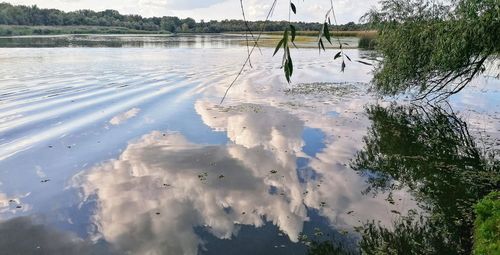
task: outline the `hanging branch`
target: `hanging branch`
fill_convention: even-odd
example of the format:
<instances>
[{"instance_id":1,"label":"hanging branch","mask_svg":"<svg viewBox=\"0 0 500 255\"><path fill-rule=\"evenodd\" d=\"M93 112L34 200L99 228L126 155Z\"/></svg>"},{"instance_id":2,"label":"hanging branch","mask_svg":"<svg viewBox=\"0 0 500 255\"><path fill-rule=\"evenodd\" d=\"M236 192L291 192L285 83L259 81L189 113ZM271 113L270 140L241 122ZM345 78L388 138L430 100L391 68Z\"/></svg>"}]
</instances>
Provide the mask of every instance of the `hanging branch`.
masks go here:
<instances>
[{"instance_id":1,"label":"hanging branch","mask_svg":"<svg viewBox=\"0 0 500 255\"><path fill-rule=\"evenodd\" d=\"M251 56L253 53L256 47L258 47L258 42L265 29L265 27L271 16L276 5L277 1L278 0L274 0L272 5L267 15L263 26L260 32L257 37L253 46L248 54L246 59L240 70L233 81L232 82L228 87L225 92L223 97L220 102L220 104L222 104L227 96L227 95L229 91L243 72L245 67L249 63Z\"/></svg>"},{"instance_id":2,"label":"hanging branch","mask_svg":"<svg viewBox=\"0 0 500 255\"><path fill-rule=\"evenodd\" d=\"M341 56L342 54L342 60L341 71L344 72L345 68L345 61L344 56L348 58L347 59L350 61L352 60L346 55L345 54L343 50L342 44L339 37L337 35L337 40L339 45L340 51ZM331 7L331 11L334 22L334 25L338 27L338 23L336 17L334 8L333 4L333 0L330 0ZM326 26L327 28L328 31L328 26ZM329 20L330 22L330 19Z\"/></svg>"},{"instance_id":3,"label":"hanging branch","mask_svg":"<svg viewBox=\"0 0 500 255\"><path fill-rule=\"evenodd\" d=\"M291 24L291 12L296 13L296 6L289 0L289 7L288 11L289 11L288 25L285 29L282 39L279 41L273 54L273 57L279 51L282 46L283 50L283 55L282 64L281 68L284 69L285 77L288 83L291 83L291 78L293 74L293 63L292 58L290 52L290 43L296 47L294 42L296 37L296 30L295 26Z\"/></svg>"},{"instance_id":4,"label":"hanging branch","mask_svg":"<svg viewBox=\"0 0 500 255\"><path fill-rule=\"evenodd\" d=\"M240 0L240 5L243 18L246 29L245 33L245 37L247 50L247 54L250 54L250 49L248 37L249 33L252 38L254 45L256 45L260 52L263 53L258 45L258 41L255 38L253 33L250 28L248 21L246 18L245 10L244 9L243 0ZM253 69L252 65L251 60L249 60L249 64Z\"/></svg>"},{"instance_id":5,"label":"hanging branch","mask_svg":"<svg viewBox=\"0 0 500 255\"><path fill-rule=\"evenodd\" d=\"M291 78L293 74L293 63L290 51L290 44L297 48L295 43L296 33L296 27L291 22L291 17L292 11L295 15L297 11L295 4L290 0L289 0L288 15L288 24L284 31L281 39L278 43L273 54L274 57L282 47L283 49L283 54L281 67L284 71L285 77L288 83L291 83ZM245 36L247 47L247 58L235 78L226 90L220 102L221 105L226 98L229 91L234 85L237 80L241 75L248 63L252 68L251 60L251 56L256 48L267 23L274 12L278 0L274 0L270 9L267 15L262 29L256 39L253 35L246 19L243 0L240 0L240 5L247 30L250 34L254 43L254 44L250 50L248 36L246 32ZM329 28L332 25L331 20L333 17L334 25L338 27L338 23L336 17L333 4L333 0L330 0L330 7L325 16L325 20L319 33L318 42L318 47L321 53L321 49L326 52L322 37L324 37L331 44L333 44ZM346 66L345 62L345 58L352 61L348 55L344 53L343 46L348 44L346 43L342 43L338 36L337 40L340 50L334 57L334 60L341 57L342 58L341 71L344 72ZM373 65L367 62L366 61L356 60L358 62L365 65Z\"/></svg>"}]
</instances>

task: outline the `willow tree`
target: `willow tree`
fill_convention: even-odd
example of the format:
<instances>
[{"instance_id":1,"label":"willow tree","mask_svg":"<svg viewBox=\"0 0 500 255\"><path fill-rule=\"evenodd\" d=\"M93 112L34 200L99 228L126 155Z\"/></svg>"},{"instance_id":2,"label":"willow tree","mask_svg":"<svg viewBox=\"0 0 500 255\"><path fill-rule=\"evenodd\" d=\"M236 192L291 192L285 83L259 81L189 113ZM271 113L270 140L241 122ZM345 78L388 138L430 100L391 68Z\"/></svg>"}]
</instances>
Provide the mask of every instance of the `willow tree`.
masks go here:
<instances>
[{"instance_id":1,"label":"willow tree","mask_svg":"<svg viewBox=\"0 0 500 255\"><path fill-rule=\"evenodd\" d=\"M410 90L416 90L420 99L434 93L433 98L455 94L462 90L473 78L487 70L486 65L489 60L496 60L500 51L500 0L451 0L449 5L439 4L429 0L382 0L380 9L372 10L363 17L379 28L379 36L377 40L377 48L383 55L383 59L377 67L374 78L374 85L380 92L391 95ZM498 69L492 73L498 76Z\"/></svg>"}]
</instances>

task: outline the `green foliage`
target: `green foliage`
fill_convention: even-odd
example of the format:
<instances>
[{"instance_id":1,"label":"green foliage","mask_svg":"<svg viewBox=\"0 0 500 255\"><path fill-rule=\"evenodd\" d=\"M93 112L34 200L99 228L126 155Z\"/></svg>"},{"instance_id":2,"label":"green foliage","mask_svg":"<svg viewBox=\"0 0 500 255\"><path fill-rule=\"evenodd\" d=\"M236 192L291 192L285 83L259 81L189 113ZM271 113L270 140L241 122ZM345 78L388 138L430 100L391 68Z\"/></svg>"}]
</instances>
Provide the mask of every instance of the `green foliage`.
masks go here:
<instances>
[{"instance_id":1,"label":"green foliage","mask_svg":"<svg viewBox=\"0 0 500 255\"><path fill-rule=\"evenodd\" d=\"M396 255L399 246L413 247L417 253L422 246L430 252L422 254L470 254L472 250L472 239L475 214L472 206L480 199L500 186L500 162L494 153L481 150L470 135L466 124L453 113L449 113L438 107L400 106L392 105L387 108L376 106L370 107L366 112L373 123L364 141L365 145L353 161L352 167L362 175L367 177L369 188L363 192L376 194L380 191L388 192L390 196L394 190L410 190L421 208L427 216L417 224L404 221L396 223L394 231L386 230L379 226L373 226L367 237L375 240L366 239L365 246L375 250L380 249L384 251L394 250ZM407 230L398 232L398 225L401 230ZM420 239L416 237L422 235Z\"/></svg>"},{"instance_id":2,"label":"green foliage","mask_svg":"<svg viewBox=\"0 0 500 255\"><path fill-rule=\"evenodd\" d=\"M71 34L153 34L170 33L165 31L151 31L139 30L131 29L123 27L111 27L89 26L38 26L0 25L0 36L13 36L36 35L48 35Z\"/></svg>"},{"instance_id":3,"label":"green foliage","mask_svg":"<svg viewBox=\"0 0 500 255\"><path fill-rule=\"evenodd\" d=\"M277 45L275 50L273 56L282 48L283 48L283 53L282 68L284 69L285 77L288 83L292 82L291 81L291 77L293 74L293 64L290 52L290 44L294 45L294 41L296 36L296 31L294 26L290 24L290 31L287 27L283 33L283 37L282 38Z\"/></svg>"},{"instance_id":4,"label":"green foliage","mask_svg":"<svg viewBox=\"0 0 500 255\"><path fill-rule=\"evenodd\" d=\"M274 52L273 56L283 47L284 54L283 52L282 68L284 68L285 77L288 83L292 82L291 81L291 77L293 74L293 64L290 52L290 44L297 48L294 42L297 34L297 30L294 24L293 25L289 20L288 25L283 33L283 37L278 43ZM336 18L334 12L333 3L331 7L327 12L325 16L325 20L320 29L318 33L318 48L321 54L321 50L326 51L323 39L325 39L332 46L332 36L330 32L332 28L330 14L334 21ZM338 44L340 51L335 55L334 60L340 57L342 57L341 71L344 72L346 66L345 62L344 57L351 61L352 61L350 57L344 53L343 49L343 45L347 45L347 43L342 43L337 37ZM294 4L290 1L290 12L296 13L296 8ZM361 63L371 65L367 63L362 61L361 61L357 61Z\"/></svg>"},{"instance_id":5,"label":"green foliage","mask_svg":"<svg viewBox=\"0 0 500 255\"><path fill-rule=\"evenodd\" d=\"M488 195L476 204L474 208L476 215L474 235L474 255L489 255L500 254L500 191L495 191Z\"/></svg>"},{"instance_id":6,"label":"green foliage","mask_svg":"<svg viewBox=\"0 0 500 255\"><path fill-rule=\"evenodd\" d=\"M383 53L384 57L374 77L375 86L381 92L387 94L393 94L416 88L422 96L435 92L448 92L452 94L461 90L474 77L485 70L485 61L490 57L495 58L500 51L500 0L464 0L452 1L452 6L436 5L434 1L418 0L383 0L381 10L371 12L365 17L372 22L376 22L380 30L379 36L377 40L377 49Z\"/></svg>"},{"instance_id":7,"label":"green foliage","mask_svg":"<svg viewBox=\"0 0 500 255\"><path fill-rule=\"evenodd\" d=\"M290 3L291 7L291 11L292 10L295 15L296 13L296 7L294 3Z\"/></svg>"},{"instance_id":8,"label":"green foliage","mask_svg":"<svg viewBox=\"0 0 500 255\"><path fill-rule=\"evenodd\" d=\"M54 9L41 9L36 6L15 6L8 3L0 3L0 24L7 25L38 26L87 26L120 27L133 30L148 31L186 32L205 33L239 32L248 30L245 21L241 20L204 21L196 22L193 18L180 19L176 17L157 17L145 18L138 15L123 15L114 10L107 10L99 12L88 10L82 10L70 12L65 12ZM288 27L289 21L248 21L248 29L255 31L259 31L265 28L265 31L283 31L283 27ZM293 22L292 25L299 31L316 31L321 27L320 23ZM336 30L349 31L366 29L366 25L351 22L344 25L336 26ZM6 30L3 35L9 35Z\"/></svg>"}]
</instances>

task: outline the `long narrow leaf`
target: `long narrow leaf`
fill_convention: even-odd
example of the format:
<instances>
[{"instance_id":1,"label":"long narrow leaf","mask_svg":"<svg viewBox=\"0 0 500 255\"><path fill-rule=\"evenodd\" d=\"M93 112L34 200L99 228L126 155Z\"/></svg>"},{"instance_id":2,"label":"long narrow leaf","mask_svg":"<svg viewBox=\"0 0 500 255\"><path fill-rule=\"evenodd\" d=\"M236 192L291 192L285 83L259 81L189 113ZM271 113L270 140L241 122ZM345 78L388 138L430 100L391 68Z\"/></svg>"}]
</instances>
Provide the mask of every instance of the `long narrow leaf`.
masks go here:
<instances>
[{"instance_id":1,"label":"long narrow leaf","mask_svg":"<svg viewBox=\"0 0 500 255\"><path fill-rule=\"evenodd\" d=\"M340 57L341 57L342 52L340 51L334 56L334 60Z\"/></svg>"},{"instance_id":2,"label":"long narrow leaf","mask_svg":"<svg viewBox=\"0 0 500 255\"><path fill-rule=\"evenodd\" d=\"M320 52L322 48L324 52L325 50L325 49L322 39L320 39L319 42Z\"/></svg>"},{"instance_id":3,"label":"long narrow leaf","mask_svg":"<svg viewBox=\"0 0 500 255\"><path fill-rule=\"evenodd\" d=\"M284 44L283 45L285 49L288 44L288 28L286 28L283 35Z\"/></svg>"},{"instance_id":4,"label":"long narrow leaf","mask_svg":"<svg viewBox=\"0 0 500 255\"><path fill-rule=\"evenodd\" d=\"M288 49L288 63L290 75L290 78L293 74L293 64L291 56L289 49L288 47L287 51Z\"/></svg>"},{"instance_id":5,"label":"long narrow leaf","mask_svg":"<svg viewBox=\"0 0 500 255\"><path fill-rule=\"evenodd\" d=\"M284 67L285 77L288 83L290 83L290 71L288 63L288 61L286 61Z\"/></svg>"},{"instance_id":6,"label":"long narrow leaf","mask_svg":"<svg viewBox=\"0 0 500 255\"><path fill-rule=\"evenodd\" d=\"M284 39L281 39L276 47L274 52L273 55L274 57L276 54L279 50L284 42Z\"/></svg>"},{"instance_id":7,"label":"long narrow leaf","mask_svg":"<svg viewBox=\"0 0 500 255\"><path fill-rule=\"evenodd\" d=\"M362 64L372 66L373 64L363 61L359 60L356 60L356 62L358 62Z\"/></svg>"},{"instance_id":8,"label":"long narrow leaf","mask_svg":"<svg viewBox=\"0 0 500 255\"><path fill-rule=\"evenodd\" d=\"M324 31L324 25L323 23L322 27L319 32L318 39L319 40L323 37Z\"/></svg>"},{"instance_id":9,"label":"long narrow leaf","mask_svg":"<svg viewBox=\"0 0 500 255\"><path fill-rule=\"evenodd\" d=\"M327 23L325 22L323 26L324 30L324 32L323 32L325 37L330 44L332 44L331 39L330 33L329 31L329 27Z\"/></svg>"},{"instance_id":10,"label":"long narrow leaf","mask_svg":"<svg viewBox=\"0 0 500 255\"><path fill-rule=\"evenodd\" d=\"M290 24L291 34L292 39L291 37L292 44L294 42L296 35L296 30L295 26L294 26Z\"/></svg>"}]
</instances>

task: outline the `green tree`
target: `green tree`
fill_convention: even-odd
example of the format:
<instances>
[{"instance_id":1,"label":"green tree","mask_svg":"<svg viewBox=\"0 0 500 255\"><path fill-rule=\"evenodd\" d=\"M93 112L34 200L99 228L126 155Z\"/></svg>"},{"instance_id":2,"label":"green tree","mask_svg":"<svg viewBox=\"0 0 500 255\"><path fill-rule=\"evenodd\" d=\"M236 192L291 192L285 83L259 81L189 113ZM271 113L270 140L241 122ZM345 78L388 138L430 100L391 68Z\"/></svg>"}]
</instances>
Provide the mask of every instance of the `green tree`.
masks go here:
<instances>
[{"instance_id":1,"label":"green tree","mask_svg":"<svg viewBox=\"0 0 500 255\"><path fill-rule=\"evenodd\" d=\"M184 32L189 32L189 25L187 23L183 23L181 26L181 31Z\"/></svg>"},{"instance_id":2,"label":"green tree","mask_svg":"<svg viewBox=\"0 0 500 255\"><path fill-rule=\"evenodd\" d=\"M485 71L485 64L488 59L496 59L500 51L500 0L459 0L451 1L451 5L436 4L435 1L423 0L381 0L381 10L372 10L363 17L377 26L380 30L376 48L383 54L383 59L377 68L374 79L374 84L379 91L386 94L394 94L408 90L417 89L421 98L436 92L438 96L448 96L460 91L476 76Z\"/></svg>"}]
</instances>

